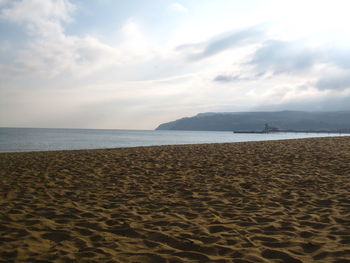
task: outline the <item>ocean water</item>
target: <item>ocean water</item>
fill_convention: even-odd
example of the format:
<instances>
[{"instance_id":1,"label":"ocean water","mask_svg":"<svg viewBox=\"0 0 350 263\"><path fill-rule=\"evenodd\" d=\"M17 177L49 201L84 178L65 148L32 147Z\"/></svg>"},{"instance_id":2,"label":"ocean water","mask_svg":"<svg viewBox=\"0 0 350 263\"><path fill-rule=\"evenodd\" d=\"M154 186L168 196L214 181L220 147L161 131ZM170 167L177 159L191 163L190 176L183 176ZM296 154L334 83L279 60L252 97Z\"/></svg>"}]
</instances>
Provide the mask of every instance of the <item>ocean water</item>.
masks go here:
<instances>
[{"instance_id":1,"label":"ocean water","mask_svg":"<svg viewBox=\"0 0 350 263\"><path fill-rule=\"evenodd\" d=\"M186 144L216 143L229 142L257 141L287 139L334 136L340 136L337 134L297 133L281 133L259 134L235 134L231 132L199 131L165 131L143 130L126 130L80 129L59 129L37 128L0 128L0 152L17 152L38 151L61 150L86 149L113 148L142 146L163 145Z\"/></svg>"}]
</instances>

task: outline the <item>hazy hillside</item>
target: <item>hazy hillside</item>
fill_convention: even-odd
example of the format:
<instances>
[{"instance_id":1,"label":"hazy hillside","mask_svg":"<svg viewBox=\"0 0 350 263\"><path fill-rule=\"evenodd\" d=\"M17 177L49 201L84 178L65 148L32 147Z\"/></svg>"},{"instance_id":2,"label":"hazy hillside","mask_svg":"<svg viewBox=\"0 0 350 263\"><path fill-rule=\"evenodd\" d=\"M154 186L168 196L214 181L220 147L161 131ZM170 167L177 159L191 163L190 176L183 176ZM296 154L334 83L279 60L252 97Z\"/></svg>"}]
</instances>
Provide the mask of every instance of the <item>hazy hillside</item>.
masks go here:
<instances>
[{"instance_id":1,"label":"hazy hillside","mask_svg":"<svg viewBox=\"0 0 350 263\"><path fill-rule=\"evenodd\" d=\"M310 130L325 130L348 129L350 128L350 111L326 112L314 112L292 111L282 111L280 112L245 112L223 113L201 113L193 117L188 117L177 120L159 125L156 129L159 130L189 130L212 131L254 130L262 130L266 122L271 125L283 129Z\"/></svg>"}]
</instances>

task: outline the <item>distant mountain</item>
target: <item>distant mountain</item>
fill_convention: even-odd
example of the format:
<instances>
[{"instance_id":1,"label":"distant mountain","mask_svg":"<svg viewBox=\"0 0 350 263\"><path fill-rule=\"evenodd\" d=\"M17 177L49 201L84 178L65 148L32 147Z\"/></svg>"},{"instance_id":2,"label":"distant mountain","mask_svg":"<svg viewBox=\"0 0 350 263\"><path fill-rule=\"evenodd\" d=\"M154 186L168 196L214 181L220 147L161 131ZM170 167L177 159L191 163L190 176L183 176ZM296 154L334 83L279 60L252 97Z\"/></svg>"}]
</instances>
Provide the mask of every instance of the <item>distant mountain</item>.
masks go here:
<instances>
[{"instance_id":1,"label":"distant mountain","mask_svg":"<svg viewBox=\"0 0 350 263\"><path fill-rule=\"evenodd\" d=\"M326 112L283 111L280 111L278 112L233 112L217 113L213 112L205 113L200 113L192 117L188 117L162 124L160 124L155 130L185 130L208 131L223 131L246 130L254 130L258 131L264 128L265 123L283 130L327 130L350 129L350 111Z\"/></svg>"}]
</instances>

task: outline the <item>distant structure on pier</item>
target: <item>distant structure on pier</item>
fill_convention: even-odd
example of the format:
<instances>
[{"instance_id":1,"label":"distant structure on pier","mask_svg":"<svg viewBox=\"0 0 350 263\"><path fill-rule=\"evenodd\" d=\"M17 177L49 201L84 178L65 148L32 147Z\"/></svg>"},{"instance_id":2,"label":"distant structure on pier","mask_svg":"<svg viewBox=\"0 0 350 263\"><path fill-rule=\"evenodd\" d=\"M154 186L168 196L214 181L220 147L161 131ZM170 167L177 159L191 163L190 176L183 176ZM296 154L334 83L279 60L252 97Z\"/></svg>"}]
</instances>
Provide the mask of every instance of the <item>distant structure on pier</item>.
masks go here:
<instances>
[{"instance_id":1,"label":"distant structure on pier","mask_svg":"<svg viewBox=\"0 0 350 263\"><path fill-rule=\"evenodd\" d=\"M337 133L341 134L345 133L346 134L350 133L350 129L346 129L328 130L304 130L284 129L280 129L276 127L272 126L267 123L266 123L263 130L262 131L244 130L233 131L233 133L248 133L265 134L273 132L281 132L300 133Z\"/></svg>"},{"instance_id":2,"label":"distant structure on pier","mask_svg":"<svg viewBox=\"0 0 350 263\"><path fill-rule=\"evenodd\" d=\"M263 131L261 132L264 133L277 132L280 130L276 127L271 126L267 123L266 123Z\"/></svg>"},{"instance_id":3,"label":"distant structure on pier","mask_svg":"<svg viewBox=\"0 0 350 263\"><path fill-rule=\"evenodd\" d=\"M261 131L245 130L247 131L241 130L243 131L232 131L235 133L251 133L266 134L272 132L280 132L279 128L275 127L272 126L267 123L266 123L263 130Z\"/></svg>"}]
</instances>

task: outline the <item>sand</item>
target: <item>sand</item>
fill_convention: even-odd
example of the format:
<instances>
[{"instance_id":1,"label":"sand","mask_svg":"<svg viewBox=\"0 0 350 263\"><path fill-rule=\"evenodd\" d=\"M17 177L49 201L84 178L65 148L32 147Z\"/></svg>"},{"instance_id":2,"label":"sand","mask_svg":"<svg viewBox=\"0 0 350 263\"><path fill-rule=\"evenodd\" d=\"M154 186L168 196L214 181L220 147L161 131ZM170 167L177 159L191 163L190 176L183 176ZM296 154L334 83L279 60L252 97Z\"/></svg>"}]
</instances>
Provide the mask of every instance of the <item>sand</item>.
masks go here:
<instances>
[{"instance_id":1,"label":"sand","mask_svg":"<svg viewBox=\"0 0 350 263\"><path fill-rule=\"evenodd\" d=\"M326 138L221 144L143 147L122 149L37 152L27 153L0 153L0 262L233 262L238 263L261 262L350 262L350 137Z\"/></svg>"}]
</instances>

